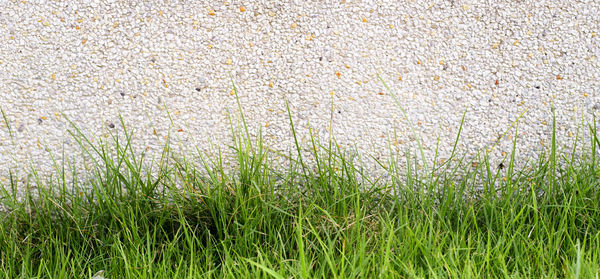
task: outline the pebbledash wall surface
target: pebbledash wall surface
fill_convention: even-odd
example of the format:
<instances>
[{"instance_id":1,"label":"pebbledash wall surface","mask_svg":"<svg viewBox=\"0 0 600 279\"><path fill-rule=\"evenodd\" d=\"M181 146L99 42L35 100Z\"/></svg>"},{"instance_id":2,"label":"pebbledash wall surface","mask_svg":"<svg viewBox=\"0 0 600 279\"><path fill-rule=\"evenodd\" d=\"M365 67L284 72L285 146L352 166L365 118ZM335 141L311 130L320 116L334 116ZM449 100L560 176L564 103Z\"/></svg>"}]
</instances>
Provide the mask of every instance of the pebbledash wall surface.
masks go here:
<instances>
[{"instance_id":1,"label":"pebbledash wall surface","mask_svg":"<svg viewBox=\"0 0 600 279\"><path fill-rule=\"evenodd\" d=\"M289 152L293 143L285 103L287 99L302 143L307 146L309 125L316 136L326 142L330 135L330 122L341 149L382 159L388 158L388 145L401 156L408 150L416 151L415 139L397 104L402 106L422 139L426 156L432 161L439 135L438 161L448 159L465 109L466 115L458 150L472 155L479 150L489 150L519 116L517 159L522 164L549 146L552 128L552 106L556 107L557 135L560 143L571 147L582 124L591 123L593 113L600 114L600 1L491 0L485 1L446 0L318 1L60 1L0 1L0 105L6 117L0 128L0 179L6 184L11 169L23 178L32 165L42 174L52 170L51 151L59 159L64 146L66 155L83 169L91 163L81 159L81 150L69 133L69 119L87 135L109 140L104 136L122 129L119 114L132 134L136 152L147 151L147 157L159 155L166 136L170 133L176 150L209 151L220 145L225 151L232 141L228 112L236 119L239 110L231 86L234 81L252 136L261 129L266 143L274 150ZM515 133L514 126L490 153L494 163L510 154ZM377 76L381 77L397 96L398 104Z\"/></svg>"}]
</instances>

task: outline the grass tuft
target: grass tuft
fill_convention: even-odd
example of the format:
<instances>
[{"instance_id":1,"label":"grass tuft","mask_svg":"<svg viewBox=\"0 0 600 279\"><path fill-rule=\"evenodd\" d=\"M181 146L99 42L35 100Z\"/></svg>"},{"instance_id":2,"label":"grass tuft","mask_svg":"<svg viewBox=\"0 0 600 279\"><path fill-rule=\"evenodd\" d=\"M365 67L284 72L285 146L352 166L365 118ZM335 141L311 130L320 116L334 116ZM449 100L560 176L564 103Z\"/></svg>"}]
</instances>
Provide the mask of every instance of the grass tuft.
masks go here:
<instances>
[{"instance_id":1,"label":"grass tuft","mask_svg":"<svg viewBox=\"0 0 600 279\"><path fill-rule=\"evenodd\" d=\"M70 133L93 162L93 175L84 180L79 178L77 170L65 161L55 162L59 177L44 182L33 171L21 196L13 171L9 171L9 183L0 187L0 203L7 211L0 221L0 277L121 278L229 277L234 278L290 278L425 277L429 278L512 277L537 278L542 277L597 278L600 273L600 173L597 150L600 146L596 126L588 125L590 140L585 156L575 164L575 158L557 154L554 129L549 157L542 156L530 169L514 169L517 138L513 139L513 150L505 173L492 173L487 153L476 168L460 159L457 166L433 164L429 172L417 172L417 159L406 156L409 168L400 170L398 158L392 154L387 165L380 162L390 180L369 178L348 154L340 149L333 138L323 145L311 134L312 166L306 163L297 140L293 120L287 108L298 157L290 159L287 172L275 166L260 134L252 143L242 114L242 128L231 125L237 169L224 169L220 149L216 158L201 156L202 164L199 169L185 156L171 153L168 140L159 163L147 164L147 159L134 153L131 141L132 131L111 135L111 141L92 140L73 124ZM464 120L464 114L452 154L453 159ZM556 164L561 157L567 164ZM457 172L467 173L457 179Z\"/></svg>"}]
</instances>

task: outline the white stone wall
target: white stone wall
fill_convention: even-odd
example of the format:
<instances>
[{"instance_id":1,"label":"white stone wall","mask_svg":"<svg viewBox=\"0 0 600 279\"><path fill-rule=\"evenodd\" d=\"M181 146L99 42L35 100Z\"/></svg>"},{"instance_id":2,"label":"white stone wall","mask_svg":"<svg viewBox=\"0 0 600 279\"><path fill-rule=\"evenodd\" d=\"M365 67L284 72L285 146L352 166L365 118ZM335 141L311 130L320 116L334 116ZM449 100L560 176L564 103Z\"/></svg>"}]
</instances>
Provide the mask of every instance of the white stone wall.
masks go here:
<instances>
[{"instance_id":1,"label":"white stone wall","mask_svg":"<svg viewBox=\"0 0 600 279\"><path fill-rule=\"evenodd\" d=\"M47 151L52 151L59 159L63 145L69 158L78 158L81 152L68 132L70 119L87 134L100 136L121 129L119 114L133 131L135 148L155 155L169 131L182 149L211 150L210 143L224 147L231 142L227 110L237 117L238 111L230 77L236 85L250 130L255 136L261 127L266 142L275 150L287 151L293 143L285 106L287 98L302 142L307 143L308 123L321 140L329 139L330 113L333 109L333 133L343 149L358 147L360 153L386 159L388 139L399 154L416 147L414 138L398 106L377 75L387 82L422 138L427 157L434 157L438 135L440 142L438 157L443 160L450 155L463 112L467 110L459 149L470 153L491 147L521 113L526 111L519 123L517 158L521 161L535 157L541 148L548 147L552 125L551 106L555 105L559 142L572 144L579 126L600 111L600 1L493 0L487 1L444 0L320 1L115 1L14 1L0 0L0 104L12 129L12 137L2 119L0 131L0 177L6 181L9 168L25 173L31 161L38 169L49 170L52 162ZM495 161L510 153L514 133L510 132L490 154Z\"/></svg>"}]
</instances>

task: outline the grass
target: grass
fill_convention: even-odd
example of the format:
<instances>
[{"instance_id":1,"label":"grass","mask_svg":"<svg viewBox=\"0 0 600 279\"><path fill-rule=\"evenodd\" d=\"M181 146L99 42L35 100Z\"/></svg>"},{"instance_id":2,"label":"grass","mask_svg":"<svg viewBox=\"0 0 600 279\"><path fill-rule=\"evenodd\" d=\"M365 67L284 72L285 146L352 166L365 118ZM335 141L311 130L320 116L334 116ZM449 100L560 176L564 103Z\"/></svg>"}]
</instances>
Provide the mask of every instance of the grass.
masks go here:
<instances>
[{"instance_id":1,"label":"grass","mask_svg":"<svg viewBox=\"0 0 600 279\"><path fill-rule=\"evenodd\" d=\"M252 143L242 113L242 127L232 129L235 139L234 153L238 169L224 169L222 155L211 159L199 153L202 163L199 168L184 156L173 155L166 144L160 162L151 164L132 151L131 131L112 135L112 142L93 142L74 125L71 133L89 157L95 159L94 174L89 180L78 179L77 170L64 161L54 162L59 175L52 180L42 181L33 169L24 194L18 196L16 176L10 171L10 182L0 188L1 203L8 211L0 221L0 277L94 278L291 278L469 278L476 277L549 278L598 278L600 273L600 173L597 150L600 146L596 126L588 126L591 141L582 149L588 152L579 161L557 153L554 131L549 157L543 156L528 169L514 170L516 136L504 179L492 172L487 155L477 167L467 164L431 166L430 173L416 171L417 160L407 157L409 168L401 170L395 155L383 166L389 179L372 180L332 139L325 145L311 138L312 164L308 164L296 139L297 156L289 158L289 170L283 171L276 167L260 137ZM289 114L292 136L296 138L293 120ZM461 170L467 174L458 178L455 174ZM557 164L561 157L567 164Z\"/></svg>"}]
</instances>

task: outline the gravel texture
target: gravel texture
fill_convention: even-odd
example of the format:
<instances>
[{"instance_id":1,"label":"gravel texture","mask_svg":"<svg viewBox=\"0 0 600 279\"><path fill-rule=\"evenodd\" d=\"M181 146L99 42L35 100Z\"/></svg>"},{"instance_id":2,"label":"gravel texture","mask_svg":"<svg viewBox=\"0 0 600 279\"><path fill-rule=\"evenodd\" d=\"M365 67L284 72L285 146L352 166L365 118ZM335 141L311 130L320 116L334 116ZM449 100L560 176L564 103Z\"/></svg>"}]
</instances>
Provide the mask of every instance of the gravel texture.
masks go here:
<instances>
[{"instance_id":1,"label":"gravel texture","mask_svg":"<svg viewBox=\"0 0 600 279\"><path fill-rule=\"evenodd\" d=\"M386 160L389 145L402 156L409 148L416 149L415 139L393 98L376 76L380 75L392 89L422 139L426 156L433 159L439 135L438 156L441 162L449 157L464 110L468 110L458 149L472 155L476 150L489 149L523 111L527 111L519 121L517 158L520 163L532 158L549 145L552 126L552 106L556 107L557 134L561 143L572 146L578 127L600 112L600 1L495 0L491 1L438 0L434 1L271 1L255 0L226 2L220 1L12 1L0 0L0 103L11 130L0 120L0 180L6 184L10 168L23 176L31 165L46 175L53 167L48 151L60 159L62 147L82 170L91 164L80 159L81 150L68 132L70 119L87 134L105 139L109 132L121 129L120 114L127 128L133 130L135 149L153 156L159 154L165 138L170 132L177 150L213 151L211 144L225 148L232 141L227 111L236 116L238 111L231 81L235 82L252 136L261 128L266 143L275 150L289 151L293 144L285 104L287 98L301 141L308 144L308 125L323 142L329 139L330 124L341 148ZM490 153L494 163L511 152L513 129Z\"/></svg>"}]
</instances>

